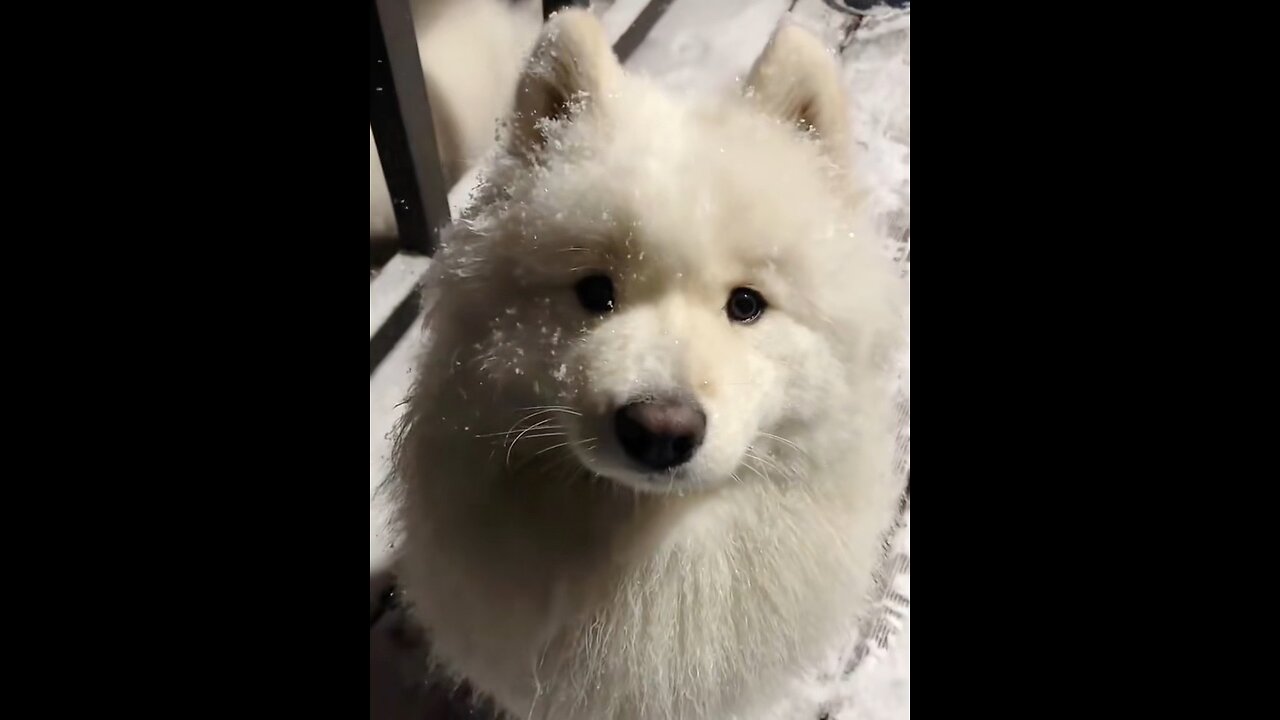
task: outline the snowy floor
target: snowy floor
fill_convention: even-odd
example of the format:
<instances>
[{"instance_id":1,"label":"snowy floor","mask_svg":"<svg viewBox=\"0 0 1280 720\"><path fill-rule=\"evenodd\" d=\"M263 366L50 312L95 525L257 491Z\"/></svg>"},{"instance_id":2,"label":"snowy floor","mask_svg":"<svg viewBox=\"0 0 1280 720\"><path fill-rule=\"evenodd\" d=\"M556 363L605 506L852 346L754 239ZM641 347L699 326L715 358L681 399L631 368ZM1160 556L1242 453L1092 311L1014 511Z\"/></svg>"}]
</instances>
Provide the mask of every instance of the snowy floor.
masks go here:
<instances>
[{"instance_id":1,"label":"snowy floor","mask_svg":"<svg viewBox=\"0 0 1280 720\"><path fill-rule=\"evenodd\" d=\"M854 109L853 122L859 165L868 179L886 236L899 240L895 252L909 278L910 175L909 168L910 104L910 15L863 18L841 58ZM656 78L668 87L689 92L718 92L745 74L781 18L793 4L792 0L675 0L626 64L629 70ZM390 506L380 488L387 472L388 438L411 379L412 361L424 339L415 325L370 377L370 572L386 567L394 553L394 539L386 526ZM893 631L885 648L876 650L851 676L839 682L842 701L831 709L830 720L895 720L909 718L910 621L904 602L885 616ZM392 614L375 626L371 639L371 719L402 717L430 720L451 718L440 699L425 697L420 688L407 690L401 679L415 676L418 666L400 618ZM820 0L798 0L787 19L813 29L834 48L847 41L850 17L832 11ZM909 524L899 535L898 544L909 558ZM904 573L897 588L909 596L909 575ZM909 398L909 360L904 361L904 391ZM909 467L909 445L904 446L904 459ZM902 442L910 443L908 430Z\"/></svg>"}]
</instances>

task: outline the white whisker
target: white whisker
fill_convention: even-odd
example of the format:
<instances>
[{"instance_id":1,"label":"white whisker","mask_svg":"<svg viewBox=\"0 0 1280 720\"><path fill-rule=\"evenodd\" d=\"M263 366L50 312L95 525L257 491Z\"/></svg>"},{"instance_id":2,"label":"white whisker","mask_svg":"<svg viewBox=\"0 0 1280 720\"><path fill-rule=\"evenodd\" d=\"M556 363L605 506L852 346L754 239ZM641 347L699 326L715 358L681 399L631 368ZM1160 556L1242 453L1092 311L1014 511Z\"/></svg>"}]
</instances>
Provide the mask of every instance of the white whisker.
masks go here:
<instances>
[{"instance_id":1,"label":"white whisker","mask_svg":"<svg viewBox=\"0 0 1280 720\"><path fill-rule=\"evenodd\" d=\"M517 431L513 429L508 431L503 435L507 435L515 433L518 436L512 441L512 445L523 434L540 428L543 425L554 420L554 418L547 418L521 430Z\"/></svg>"},{"instance_id":2,"label":"white whisker","mask_svg":"<svg viewBox=\"0 0 1280 720\"><path fill-rule=\"evenodd\" d=\"M526 440L551 437L565 437L567 434L563 432L549 432L545 433L540 433L524 436Z\"/></svg>"},{"instance_id":3,"label":"white whisker","mask_svg":"<svg viewBox=\"0 0 1280 720\"><path fill-rule=\"evenodd\" d=\"M772 460L756 454L750 451L747 451L746 455L757 461L782 473L786 474L784 470Z\"/></svg>"},{"instance_id":4,"label":"white whisker","mask_svg":"<svg viewBox=\"0 0 1280 720\"><path fill-rule=\"evenodd\" d=\"M534 406L518 408L521 411L531 410L552 411L556 410L563 411L576 416L581 416L582 414L573 408L566 406L545 405L543 406Z\"/></svg>"},{"instance_id":5,"label":"white whisker","mask_svg":"<svg viewBox=\"0 0 1280 720\"><path fill-rule=\"evenodd\" d=\"M515 429L506 431L480 434L475 435L476 438L496 437L501 436L507 436L518 433L523 431L523 429ZM544 430L555 430L564 429L568 426L558 425L543 426L541 422L532 427ZM548 418L542 422L548 422L553 418Z\"/></svg>"},{"instance_id":6,"label":"white whisker","mask_svg":"<svg viewBox=\"0 0 1280 720\"><path fill-rule=\"evenodd\" d=\"M745 467L750 470L754 472L760 477L767 482L770 481L769 477L763 473L753 465L750 463L743 463L743 467Z\"/></svg>"},{"instance_id":7,"label":"white whisker","mask_svg":"<svg viewBox=\"0 0 1280 720\"><path fill-rule=\"evenodd\" d=\"M506 457L506 467L510 467L511 454L516 444L529 432L537 428L537 424L526 429L514 438L508 446ZM555 433L559 435L564 433Z\"/></svg>"},{"instance_id":8,"label":"white whisker","mask_svg":"<svg viewBox=\"0 0 1280 720\"><path fill-rule=\"evenodd\" d=\"M787 445L801 453L807 455L807 451L802 448L790 440L781 436L767 432L761 431L759 434L766 437L771 438Z\"/></svg>"},{"instance_id":9,"label":"white whisker","mask_svg":"<svg viewBox=\"0 0 1280 720\"><path fill-rule=\"evenodd\" d=\"M567 446L572 443L567 441L543 449L534 454L533 457L536 457L544 453L563 447Z\"/></svg>"}]
</instances>

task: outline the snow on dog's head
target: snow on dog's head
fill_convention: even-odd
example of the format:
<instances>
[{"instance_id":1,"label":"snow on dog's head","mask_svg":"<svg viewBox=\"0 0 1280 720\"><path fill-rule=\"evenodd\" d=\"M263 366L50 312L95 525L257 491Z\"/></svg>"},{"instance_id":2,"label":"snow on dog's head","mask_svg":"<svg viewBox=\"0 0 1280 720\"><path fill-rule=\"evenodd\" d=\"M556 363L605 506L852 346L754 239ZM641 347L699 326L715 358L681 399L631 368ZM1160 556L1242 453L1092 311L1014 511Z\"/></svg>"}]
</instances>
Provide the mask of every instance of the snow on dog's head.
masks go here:
<instances>
[{"instance_id":1,"label":"snow on dog's head","mask_svg":"<svg viewBox=\"0 0 1280 720\"><path fill-rule=\"evenodd\" d=\"M641 491L705 490L725 483L783 481L799 476L808 457L857 439L861 383L874 382L880 342L895 326L891 271L859 219L858 198L850 191L845 103L833 61L817 41L796 28L781 29L752 70L741 93L711 100L673 97L621 69L596 21L586 12L565 12L551 20L526 69L506 136L468 215L445 234L433 281L436 340L450 348L448 372L475 374L462 385L492 387L492 396L474 398L478 429L498 434L524 456L567 449L583 468Z\"/></svg>"}]
</instances>

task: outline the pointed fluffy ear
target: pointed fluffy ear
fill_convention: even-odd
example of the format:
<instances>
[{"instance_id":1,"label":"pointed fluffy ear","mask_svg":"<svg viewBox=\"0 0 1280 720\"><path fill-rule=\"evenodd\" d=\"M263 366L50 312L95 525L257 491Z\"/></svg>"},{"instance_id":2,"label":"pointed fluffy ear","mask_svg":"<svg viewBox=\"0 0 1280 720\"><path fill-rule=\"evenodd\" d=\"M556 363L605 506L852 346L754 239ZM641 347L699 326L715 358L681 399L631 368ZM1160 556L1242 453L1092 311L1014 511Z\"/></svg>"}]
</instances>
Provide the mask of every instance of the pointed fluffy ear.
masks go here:
<instances>
[{"instance_id":1,"label":"pointed fluffy ear","mask_svg":"<svg viewBox=\"0 0 1280 720\"><path fill-rule=\"evenodd\" d=\"M570 9L558 13L548 21L522 73L514 106L515 114L512 120L511 149L519 154L530 155L542 146L545 139L538 128L539 120L560 118L569 113L571 103L583 102L584 112L600 112L603 98L611 92L621 76L622 70L598 21L588 10Z\"/></svg>"},{"instance_id":2,"label":"pointed fluffy ear","mask_svg":"<svg viewBox=\"0 0 1280 720\"><path fill-rule=\"evenodd\" d=\"M841 166L847 165L848 143L848 122L845 96L834 58L817 38L795 25L785 25L778 29L754 65L746 81L745 92L766 114L816 132L827 154Z\"/></svg>"}]
</instances>

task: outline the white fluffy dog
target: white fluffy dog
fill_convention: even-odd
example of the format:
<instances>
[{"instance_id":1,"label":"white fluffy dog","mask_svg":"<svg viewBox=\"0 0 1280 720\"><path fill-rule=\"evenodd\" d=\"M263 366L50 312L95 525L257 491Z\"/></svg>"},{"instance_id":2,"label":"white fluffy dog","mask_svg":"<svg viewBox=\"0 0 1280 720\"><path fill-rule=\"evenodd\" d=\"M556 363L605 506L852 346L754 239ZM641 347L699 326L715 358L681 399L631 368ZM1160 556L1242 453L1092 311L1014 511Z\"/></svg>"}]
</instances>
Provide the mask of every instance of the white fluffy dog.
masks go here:
<instances>
[{"instance_id":1,"label":"white fluffy dog","mask_svg":"<svg viewBox=\"0 0 1280 720\"><path fill-rule=\"evenodd\" d=\"M428 288L430 339L398 438L396 468L402 487L403 554L398 570L413 611L428 633L435 659L515 717L555 720L754 718L854 630L902 487L893 479L888 357L901 327L898 278L864 223L850 177L846 108L834 62L817 40L792 26L781 29L752 69L745 92L714 99L675 98L622 70L593 16L568 10L549 21L523 74L507 135L469 214L446 233Z\"/></svg>"}]
</instances>

